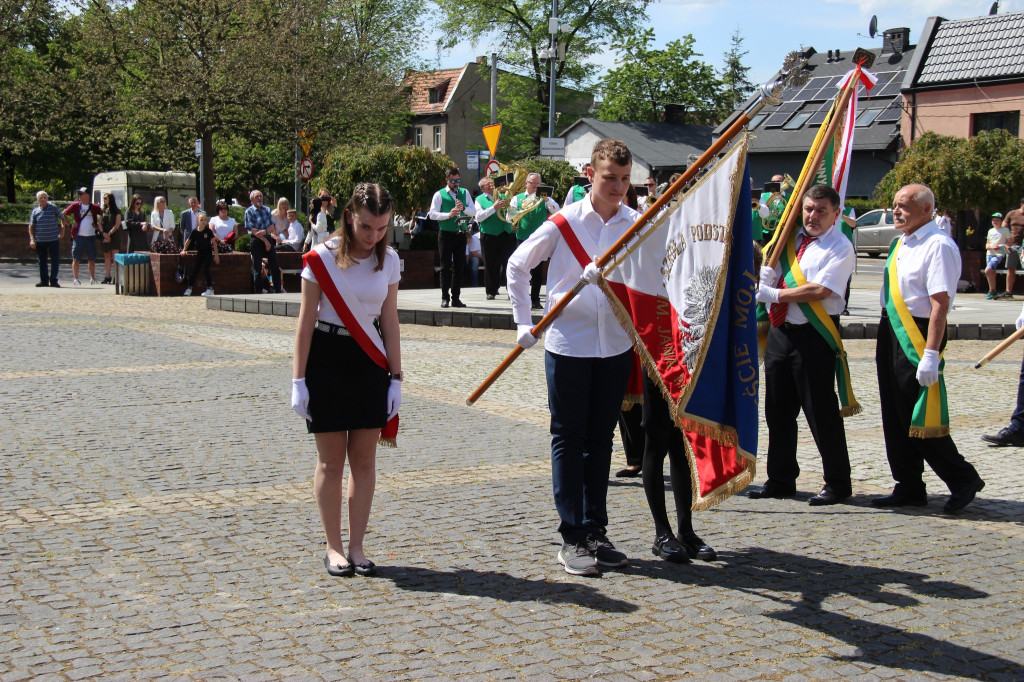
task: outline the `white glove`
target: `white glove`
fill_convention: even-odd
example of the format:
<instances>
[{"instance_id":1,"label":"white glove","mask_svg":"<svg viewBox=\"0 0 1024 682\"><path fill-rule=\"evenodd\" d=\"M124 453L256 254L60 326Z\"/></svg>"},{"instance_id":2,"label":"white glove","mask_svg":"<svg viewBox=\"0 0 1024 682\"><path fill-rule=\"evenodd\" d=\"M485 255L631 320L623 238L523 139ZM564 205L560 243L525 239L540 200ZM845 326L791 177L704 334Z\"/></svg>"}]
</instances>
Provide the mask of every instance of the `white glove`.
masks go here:
<instances>
[{"instance_id":1,"label":"white glove","mask_svg":"<svg viewBox=\"0 0 1024 682\"><path fill-rule=\"evenodd\" d=\"M773 268L762 266L760 272L760 288L769 287L773 287L777 284L778 276Z\"/></svg>"},{"instance_id":2,"label":"white glove","mask_svg":"<svg viewBox=\"0 0 1024 682\"><path fill-rule=\"evenodd\" d=\"M391 379L387 394L387 406L388 414L387 416L389 421L397 414L402 401L401 394L401 381L397 379Z\"/></svg>"},{"instance_id":3,"label":"white glove","mask_svg":"<svg viewBox=\"0 0 1024 682\"><path fill-rule=\"evenodd\" d=\"M308 410L309 394L306 384L305 377L300 379L292 379L291 407L296 414L305 419L312 420Z\"/></svg>"},{"instance_id":4,"label":"white glove","mask_svg":"<svg viewBox=\"0 0 1024 682\"><path fill-rule=\"evenodd\" d=\"M584 268L582 278L589 284L595 284L602 275L602 269L596 265L596 257L595 260L590 263Z\"/></svg>"},{"instance_id":5,"label":"white glove","mask_svg":"<svg viewBox=\"0 0 1024 682\"><path fill-rule=\"evenodd\" d=\"M1023 306L1020 314L1016 321L1016 329L1021 329L1024 324L1024 308Z\"/></svg>"},{"instance_id":6,"label":"white glove","mask_svg":"<svg viewBox=\"0 0 1024 682\"><path fill-rule=\"evenodd\" d=\"M535 345L538 339L532 334L532 325L521 324L517 326L517 344L523 348L528 349Z\"/></svg>"},{"instance_id":7,"label":"white glove","mask_svg":"<svg viewBox=\"0 0 1024 682\"><path fill-rule=\"evenodd\" d=\"M762 284L759 288L756 295L756 302L761 303L778 303L779 299L780 289L768 286Z\"/></svg>"},{"instance_id":8,"label":"white glove","mask_svg":"<svg viewBox=\"0 0 1024 682\"><path fill-rule=\"evenodd\" d=\"M923 356L920 361L917 369L916 376L918 383L926 387L935 384L939 378L939 354L937 350L932 350L926 349Z\"/></svg>"},{"instance_id":9,"label":"white glove","mask_svg":"<svg viewBox=\"0 0 1024 682\"><path fill-rule=\"evenodd\" d=\"M759 216L763 219L768 218L770 214L770 210L768 209L767 205L763 203L759 203L758 210Z\"/></svg>"}]
</instances>

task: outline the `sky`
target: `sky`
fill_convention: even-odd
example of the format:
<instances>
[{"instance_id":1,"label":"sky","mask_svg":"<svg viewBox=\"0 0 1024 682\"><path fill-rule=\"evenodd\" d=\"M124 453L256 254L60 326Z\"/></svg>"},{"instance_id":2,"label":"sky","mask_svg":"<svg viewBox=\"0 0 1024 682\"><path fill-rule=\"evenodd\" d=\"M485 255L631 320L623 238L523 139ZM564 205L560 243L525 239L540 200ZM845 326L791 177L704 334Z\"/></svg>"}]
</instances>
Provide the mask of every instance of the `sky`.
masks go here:
<instances>
[{"instance_id":1,"label":"sky","mask_svg":"<svg viewBox=\"0 0 1024 682\"><path fill-rule=\"evenodd\" d=\"M703 55L702 59L720 70L723 65L723 54L730 48L730 37L738 29L743 39L744 64L750 67L749 80L756 85L771 78L779 68L788 52L812 46L821 54L835 48L849 54L857 47L881 47L881 32L888 28L909 27L911 44L917 44L928 16L941 16L947 19L964 19L988 14L992 0L925 0L921 3L902 0L788 0L784 2L741 2L725 0L655 0L649 10L650 22L655 28L658 48L687 34L695 36L695 50ZM419 56L433 68L455 68L491 52L492 46L485 42L474 46L464 42L438 57L434 35L425 39ZM1004 0L999 3L999 13L1024 10L1024 0ZM614 53L609 50L596 61L605 70L614 66ZM878 32L873 40L869 37L868 29L871 16L878 16ZM437 12L428 11L428 18Z\"/></svg>"}]
</instances>

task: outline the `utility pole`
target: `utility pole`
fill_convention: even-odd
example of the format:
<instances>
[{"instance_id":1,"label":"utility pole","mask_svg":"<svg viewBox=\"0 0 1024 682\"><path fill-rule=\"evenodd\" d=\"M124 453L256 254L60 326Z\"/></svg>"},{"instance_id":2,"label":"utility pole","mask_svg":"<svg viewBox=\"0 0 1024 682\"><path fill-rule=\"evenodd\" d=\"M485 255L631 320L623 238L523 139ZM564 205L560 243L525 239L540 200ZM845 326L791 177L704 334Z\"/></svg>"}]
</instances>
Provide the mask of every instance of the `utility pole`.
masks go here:
<instances>
[{"instance_id":1,"label":"utility pole","mask_svg":"<svg viewBox=\"0 0 1024 682\"><path fill-rule=\"evenodd\" d=\"M490 124L497 124L497 80L498 76L497 61L497 54L493 51L491 54L490 99Z\"/></svg>"},{"instance_id":2,"label":"utility pole","mask_svg":"<svg viewBox=\"0 0 1024 682\"><path fill-rule=\"evenodd\" d=\"M549 22L550 44L551 60L550 58L549 93L549 114L548 137L552 139L555 135L555 84L557 61L558 6L558 0L552 0L552 15Z\"/></svg>"}]
</instances>

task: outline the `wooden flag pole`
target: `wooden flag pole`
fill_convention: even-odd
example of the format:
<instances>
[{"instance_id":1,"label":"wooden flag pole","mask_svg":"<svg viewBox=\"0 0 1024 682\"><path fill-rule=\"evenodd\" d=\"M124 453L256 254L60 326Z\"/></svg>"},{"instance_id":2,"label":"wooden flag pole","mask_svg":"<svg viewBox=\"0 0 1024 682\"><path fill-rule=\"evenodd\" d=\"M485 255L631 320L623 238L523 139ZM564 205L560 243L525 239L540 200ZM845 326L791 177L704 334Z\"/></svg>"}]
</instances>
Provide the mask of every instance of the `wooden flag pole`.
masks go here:
<instances>
[{"instance_id":1,"label":"wooden flag pole","mask_svg":"<svg viewBox=\"0 0 1024 682\"><path fill-rule=\"evenodd\" d=\"M833 137L840 121L845 118L845 110L860 81L861 66L858 64L841 95L833 116L809 167L809 171L794 190L794 197L796 201L800 201L800 197L805 193L818 172L828 148L828 140ZM789 213L777 239L773 238L772 242L775 246L771 250L766 259L764 265L771 268L775 268L795 227L796 217L802 212L795 207Z\"/></svg>"},{"instance_id":2,"label":"wooden flag pole","mask_svg":"<svg viewBox=\"0 0 1024 682\"><path fill-rule=\"evenodd\" d=\"M982 367L1018 340L1024 337L1024 326L1000 343L987 354L975 365L975 369L979 369Z\"/></svg>"},{"instance_id":3,"label":"wooden flag pole","mask_svg":"<svg viewBox=\"0 0 1024 682\"><path fill-rule=\"evenodd\" d=\"M700 170L712 162L715 158L768 102L768 98L776 96L788 83L800 74L807 60L804 60L783 79L762 87L762 96L742 113L726 131L673 183L666 190L642 215L596 262L597 267L604 267L639 232L698 174ZM531 330L533 337L539 337L577 294L588 284L581 278L543 317ZM467 405L473 405L519 356L524 351L523 347L517 345L513 350L467 399Z\"/></svg>"}]
</instances>

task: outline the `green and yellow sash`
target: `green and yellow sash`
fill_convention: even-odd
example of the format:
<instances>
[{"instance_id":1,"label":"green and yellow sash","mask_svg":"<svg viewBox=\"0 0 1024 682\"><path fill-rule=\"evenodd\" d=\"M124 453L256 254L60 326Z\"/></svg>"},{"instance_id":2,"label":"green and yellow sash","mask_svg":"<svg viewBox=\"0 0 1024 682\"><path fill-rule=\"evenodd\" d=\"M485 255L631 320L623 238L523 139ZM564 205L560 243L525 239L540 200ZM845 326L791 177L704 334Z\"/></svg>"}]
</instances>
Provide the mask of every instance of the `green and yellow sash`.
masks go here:
<instances>
[{"instance_id":1,"label":"green and yellow sash","mask_svg":"<svg viewBox=\"0 0 1024 682\"><path fill-rule=\"evenodd\" d=\"M898 285L896 256L902 242L898 237L891 245L883 281L883 294L888 318L903 351L915 369L924 353L926 341L903 298ZM922 386L913 410L909 436L920 438L937 438L949 435L949 421L946 391L943 374L944 364L944 351L940 355L938 382L928 387Z\"/></svg>"},{"instance_id":2,"label":"green and yellow sash","mask_svg":"<svg viewBox=\"0 0 1024 682\"><path fill-rule=\"evenodd\" d=\"M825 310L820 301L798 302L800 309L817 332L821 335L836 354L836 363L835 367L837 390L841 405L840 413L842 417L848 417L860 413L861 407L853 393L847 354L843 346L839 329ZM786 258L780 261L787 288L795 288L808 283L800 269L796 253L796 233L786 244Z\"/></svg>"}]
</instances>

